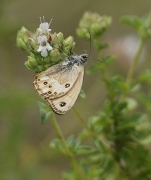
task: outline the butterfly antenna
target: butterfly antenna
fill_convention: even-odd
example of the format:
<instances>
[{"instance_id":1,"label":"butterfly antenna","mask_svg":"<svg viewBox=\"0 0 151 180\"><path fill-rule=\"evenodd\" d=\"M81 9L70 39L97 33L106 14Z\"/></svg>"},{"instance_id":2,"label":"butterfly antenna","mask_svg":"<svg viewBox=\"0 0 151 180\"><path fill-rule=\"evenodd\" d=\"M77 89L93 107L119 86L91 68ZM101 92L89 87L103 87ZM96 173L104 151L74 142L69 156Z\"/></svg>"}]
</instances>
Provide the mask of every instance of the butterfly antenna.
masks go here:
<instances>
[{"instance_id":1,"label":"butterfly antenna","mask_svg":"<svg viewBox=\"0 0 151 180\"><path fill-rule=\"evenodd\" d=\"M58 44L60 50L65 56L69 57L66 53L62 51L61 46Z\"/></svg>"},{"instance_id":2,"label":"butterfly antenna","mask_svg":"<svg viewBox=\"0 0 151 180\"><path fill-rule=\"evenodd\" d=\"M49 23L49 27L51 23L54 17L55 16L52 16L50 22Z\"/></svg>"}]
</instances>

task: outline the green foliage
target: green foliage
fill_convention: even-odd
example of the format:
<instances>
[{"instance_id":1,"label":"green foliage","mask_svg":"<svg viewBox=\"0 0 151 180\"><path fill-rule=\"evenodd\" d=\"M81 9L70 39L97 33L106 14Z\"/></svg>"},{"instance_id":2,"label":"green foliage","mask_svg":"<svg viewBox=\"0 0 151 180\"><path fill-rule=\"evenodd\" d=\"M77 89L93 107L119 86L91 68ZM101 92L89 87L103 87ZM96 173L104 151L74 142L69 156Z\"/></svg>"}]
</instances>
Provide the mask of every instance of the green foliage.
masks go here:
<instances>
[{"instance_id":1,"label":"green foliage","mask_svg":"<svg viewBox=\"0 0 151 180\"><path fill-rule=\"evenodd\" d=\"M85 92L81 89L80 93L80 97L83 98L87 97L86 96Z\"/></svg>"},{"instance_id":2,"label":"green foliage","mask_svg":"<svg viewBox=\"0 0 151 180\"><path fill-rule=\"evenodd\" d=\"M121 22L128 25L132 27L136 30L140 37L147 39L147 38L151 38L151 29L148 28L149 22L149 17L150 19L149 15L147 15L143 16L142 18L140 18L136 16L125 16L121 18Z\"/></svg>"},{"instance_id":3,"label":"green foliage","mask_svg":"<svg viewBox=\"0 0 151 180\"><path fill-rule=\"evenodd\" d=\"M41 102L37 102L40 110L41 119L41 123L43 124L47 122L49 120L52 113L51 109L45 104Z\"/></svg>"}]
</instances>

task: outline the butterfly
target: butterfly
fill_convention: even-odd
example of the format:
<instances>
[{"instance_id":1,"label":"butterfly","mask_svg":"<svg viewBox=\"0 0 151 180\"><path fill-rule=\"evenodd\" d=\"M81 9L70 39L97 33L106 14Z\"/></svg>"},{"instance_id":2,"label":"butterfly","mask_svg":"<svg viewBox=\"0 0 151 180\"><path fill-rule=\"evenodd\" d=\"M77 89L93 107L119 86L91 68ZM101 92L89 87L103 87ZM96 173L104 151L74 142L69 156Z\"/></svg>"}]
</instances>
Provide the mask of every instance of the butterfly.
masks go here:
<instances>
[{"instance_id":1,"label":"butterfly","mask_svg":"<svg viewBox=\"0 0 151 180\"><path fill-rule=\"evenodd\" d=\"M52 66L45 71L42 72L34 76L35 80L33 83L35 88L39 94L43 96L45 98L52 109L56 114L61 115L67 113L72 107L77 99L80 92L83 81L84 73L84 64L87 62L89 54L82 54L80 55L71 55L67 57L64 61Z\"/></svg>"}]
</instances>

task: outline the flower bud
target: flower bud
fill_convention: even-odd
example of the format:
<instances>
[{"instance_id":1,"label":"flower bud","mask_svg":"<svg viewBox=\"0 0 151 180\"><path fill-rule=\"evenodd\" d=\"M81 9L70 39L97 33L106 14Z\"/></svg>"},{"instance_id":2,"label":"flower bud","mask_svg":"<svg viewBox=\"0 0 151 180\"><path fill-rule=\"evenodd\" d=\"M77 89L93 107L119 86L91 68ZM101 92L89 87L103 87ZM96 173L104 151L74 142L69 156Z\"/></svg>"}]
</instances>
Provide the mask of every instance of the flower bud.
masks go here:
<instances>
[{"instance_id":1,"label":"flower bud","mask_svg":"<svg viewBox=\"0 0 151 180\"><path fill-rule=\"evenodd\" d=\"M56 49L52 49L54 50L50 51L50 54L49 54L52 62L58 62L56 61L60 60L61 56L60 58L60 54L58 50Z\"/></svg>"},{"instance_id":2,"label":"flower bud","mask_svg":"<svg viewBox=\"0 0 151 180\"><path fill-rule=\"evenodd\" d=\"M38 64L38 65L42 65L43 63L43 59L39 56L34 55L35 58Z\"/></svg>"},{"instance_id":3,"label":"flower bud","mask_svg":"<svg viewBox=\"0 0 151 180\"><path fill-rule=\"evenodd\" d=\"M90 34L89 33L86 29L82 28L84 29L80 28L77 28L76 32L79 37L84 37L82 38L89 39L90 38Z\"/></svg>"},{"instance_id":4,"label":"flower bud","mask_svg":"<svg viewBox=\"0 0 151 180\"><path fill-rule=\"evenodd\" d=\"M83 19L88 21L90 18L90 12L85 12L83 16Z\"/></svg>"},{"instance_id":5,"label":"flower bud","mask_svg":"<svg viewBox=\"0 0 151 180\"><path fill-rule=\"evenodd\" d=\"M46 71L50 66L51 68L52 64L52 62L51 64L45 64L44 67ZM54 65L54 64L53 63L53 65Z\"/></svg>"},{"instance_id":6,"label":"flower bud","mask_svg":"<svg viewBox=\"0 0 151 180\"><path fill-rule=\"evenodd\" d=\"M65 47L63 47L63 52L68 55L72 54L71 53L71 49L73 49L69 46Z\"/></svg>"},{"instance_id":7,"label":"flower bud","mask_svg":"<svg viewBox=\"0 0 151 180\"><path fill-rule=\"evenodd\" d=\"M95 23L93 23L90 28L90 32L91 32L93 36L100 36L102 34L103 30L101 26L101 24Z\"/></svg>"},{"instance_id":8,"label":"flower bud","mask_svg":"<svg viewBox=\"0 0 151 180\"><path fill-rule=\"evenodd\" d=\"M17 41L17 46L22 49L28 52L29 52L28 47L28 41L30 36L31 38L32 33L27 30L26 28L22 27L20 31L18 31L17 36L16 43Z\"/></svg>"},{"instance_id":9,"label":"flower bud","mask_svg":"<svg viewBox=\"0 0 151 180\"><path fill-rule=\"evenodd\" d=\"M37 67L38 65L37 61L34 57L30 56L28 56L28 62L30 66Z\"/></svg>"},{"instance_id":10,"label":"flower bud","mask_svg":"<svg viewBox=\"0 0 151 180\"><path fill-rule=\"evenodd\" d=\"M84 39L88 39L89 36L87 35L91 33L93 37L101 37L103 33L111 23L111 18L107 16L100 16L99 14L95 13L86 12L83 16L83 17L80 22L79 24L79 28L77 30L77 34L81 37L86 38Z\"/></svg>"},{"instance_id":11,"label":"flower bud","mask_svg":"<svg viewBox=\"0 0 151 180\"><path fill-rule=\"evenodd\" d=\"M58 44L61 44L62 43L64 38L63 37L63 33L61 32L60 31L57 35L59 43L58 41Z\"/></svg>"},{"instance_id":12,"label":"flower bud","mask_svg":"<svg viewBox=\"0 0 151 180\"><path fill-rule=\"evenodd\" d=\"M67 57L64 53L60 53L60 56L62 60L65 60L66 56Z\"/></svg>"},{"instance_id":13,"label":"flower bud","mask_svg":"<svg viewBox=\"0 0 151 180\"><path fill-rule=\"evenodd\" d=\"M74 44L74 38L71 36L69 36L69 37L65 39L63 45L64 43L64 47L70 46L71 48L71 50Z\"/></svg>"},{"instance_id":14,"label":"flower bud","mask_svg":"<svg viewBox=\"0 0 151 180\"><path fill-rule=\"evenodd\" d=\"M48 64L52 63L51 62L51 58L48 56L44 58L44 62L46 62Z\"/></svg>"},{"instance_id":15,"label":"flower bud","mask_svg":"<svg viewBox=\"0 0 151 180\"><path fill-rule=\"evenodd\" d=\"M26 61L24 64L27 68L31 70L35 69L35 67L30 64L29 61Z\"/></svg>"},{"instance_id":16,"label":"flower bud","mask_svg":"<svg viewBox=\"0 0 151 180\"><path fill-rule=\"evenodd\" d=\"M45 70L45 67L41 65L38 65L35 70L36 73L39 73Z\"/></svg>"},{"instance_id":17,"label":"flower bud","mask_svg":"<svg viewBox=\"0 0 151 180\"><path fill-rule=\"evenodd\" d=\"M57 44L61 44L63 41L63 35L60 31L57 35L55 32L52 36L52 44L53 46Z\"/></svg>"},{"instance_id":18,"label":"flower bud","mask_svg":"<svg viewBox=\"0 0 151 180\"><path fill-rule=\"evenodd\" d=\"M33 38L29 38L29 44L32 48L33 49L37 49L38 47L36 40Z\"/></svg>"},{"instance_id":19,"label":"flower bud","mask_svg":"<svg viewBox=\"0 0 151 180\"><path fill-rule=\"evenodd\" d=\"M16 39L17 47L18 47L26 51L27 51L27 46L23 40L24 39L18 38Z\"/></svg>"}]
</instances>

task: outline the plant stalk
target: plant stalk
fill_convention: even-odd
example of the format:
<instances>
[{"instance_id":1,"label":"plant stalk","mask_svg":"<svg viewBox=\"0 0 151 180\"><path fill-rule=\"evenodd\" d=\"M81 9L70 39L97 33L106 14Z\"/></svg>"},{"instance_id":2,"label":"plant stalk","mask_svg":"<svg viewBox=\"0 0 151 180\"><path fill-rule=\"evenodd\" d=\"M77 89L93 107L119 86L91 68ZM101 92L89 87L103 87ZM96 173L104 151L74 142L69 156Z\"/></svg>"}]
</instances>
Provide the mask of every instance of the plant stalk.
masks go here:
<instances>
[{"instance_id":1,"label":"plant stalk","mask_svg":"<svg viewBox=\"0 0 151 180\"><path fill-rule=\"evenodd\" d=\"M80 168L72 153L67 146L65 140L59 127L55 117L53 113L52 113L51 117L51 121L56 132L56 133L61 141L64 148L66 154L69 158L72 163L72 164L77 172L81 178L83 180L89 180L89 179Z\"/></svg>"},{"instance_id":2,"label":"plant stalk","mask_svg":"<svg viewBox=\"0 0 151 180\"><path fill-rule=\"evenodd\" d=\"M136 67L138 63L139 58L142 51L144 45L144 41L145 41L142 37L139 42L137 50L135 55L133 59L130 67L128 73L127 77L126 82L128 85L130 83L133 77Z\"/></svg>"},{"instance_id":3,"label":"plant stalk","mask_svg":"<svg viewBox=\"0 0 151 180\"><path fill-rule=\"evenodd\" d=\"M74 106L72 109L75 115L84 128L89 132L93 139L94 138L100 138L102 142L107 148L111 150L111 144L106 138L101 135L97 134L90 129L87 125L83 119L80 115L76 108Z\"/></svg>"},{"instance_id":4,"label":"plant stalk","mask_svg":"<svg viewBox=\"0 0 151 180\"><path fill-rule=\"evenodd\" d=\"M143 48L145 42L145 38L141 37L140 39L136 53L133 59L130 67L128 73L126 81L128 84L130 83L133 77L136 67L138 63L139 58ZM148 20L146 26L146 28L149 28L151 23L151 10L149 13Z\"/></svg>"}]
</instances>

